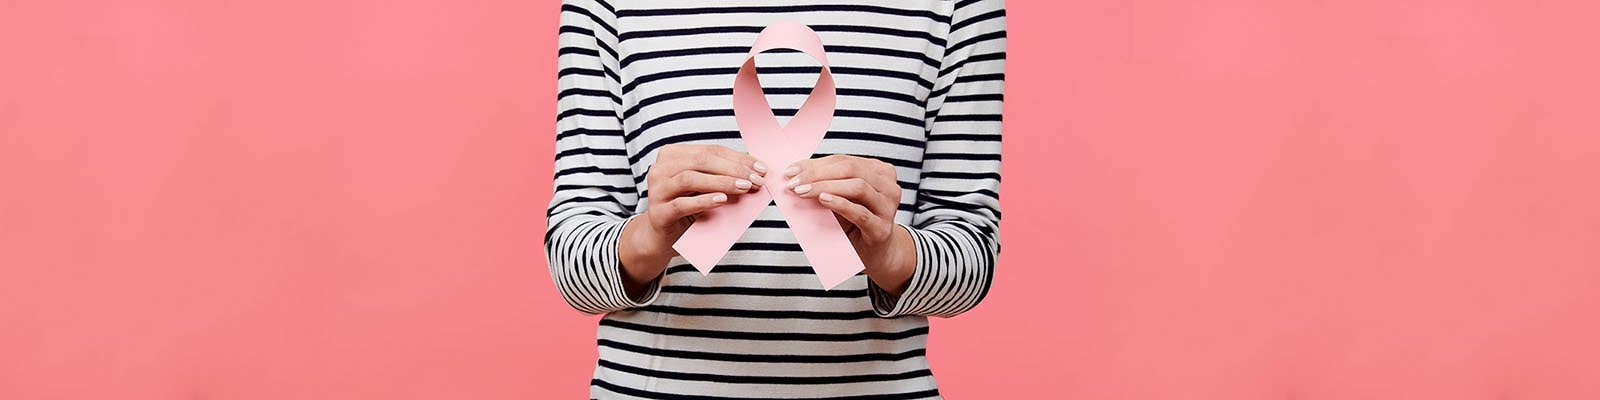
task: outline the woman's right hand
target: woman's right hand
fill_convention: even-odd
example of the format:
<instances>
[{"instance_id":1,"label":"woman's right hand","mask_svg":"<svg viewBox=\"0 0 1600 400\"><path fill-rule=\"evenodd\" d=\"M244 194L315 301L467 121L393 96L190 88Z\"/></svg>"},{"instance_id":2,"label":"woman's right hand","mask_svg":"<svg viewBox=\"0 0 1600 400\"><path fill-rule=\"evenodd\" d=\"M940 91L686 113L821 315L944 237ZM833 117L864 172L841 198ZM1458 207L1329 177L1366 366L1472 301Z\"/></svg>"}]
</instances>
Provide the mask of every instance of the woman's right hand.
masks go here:
<instances>
[{"instance_id":1,"label":"woman's right hand","mask_svg":"<svg viewBox=\"0 0 1600 400\"><path fill-rule=\"evenodd\" d=\"M766 167L751 155L718 145L670 144L659 149L656 160L647 173L648 207L624 226L618 250L622 267L624 285L631 297L638 298L651 281L659 277L672 257L679 255L671 247L690 225L695 215L727 203L730 196L736 196L759 190Z\"/></svg>"}]
</instances>

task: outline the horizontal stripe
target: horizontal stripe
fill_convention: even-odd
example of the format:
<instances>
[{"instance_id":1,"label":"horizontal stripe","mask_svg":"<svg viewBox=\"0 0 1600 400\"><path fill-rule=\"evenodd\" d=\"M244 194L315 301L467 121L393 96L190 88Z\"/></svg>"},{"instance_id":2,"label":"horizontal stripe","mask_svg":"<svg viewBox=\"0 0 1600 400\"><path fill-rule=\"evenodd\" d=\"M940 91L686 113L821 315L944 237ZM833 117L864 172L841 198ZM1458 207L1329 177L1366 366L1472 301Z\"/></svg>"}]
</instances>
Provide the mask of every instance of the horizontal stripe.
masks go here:
<instances>
[{"instance_id":1,"label":"horizontal stripe","mask_svg":"<svg viewBox=\"0 0 1600 400\"><path fill-rule=\"evenodd\" d=\"M873 318L879 318L869 310L845 312L814 311L802 310L758 310L700 307L695 308L659 305L644 306L640 311L651 312L683 316L707 316L752 319L797 319L820 320L857 320Z\"/></svg>"},{"instance_id":2,"label":"horizontal stripe","mask_svg":"<svg viewBox=\"0 0 1600 400\"><path fill-rule=\"evenodd\" d=\"M898 361L925 356L926 350L918 349L897 353L865 353L836 355L724 353L701 351L693 351L653 348L604 339L600 339L597 343L600 347L611 348L645 355L672 358L744 363L803 363L820 364L853 363L880 361Z\"/></svg>"},{"instance_id":3,"label":"horizontal stripe","mask_svg":"<svg viewBox=\"0 0 1600 400\"><path fill-rule=\"evenodd\" d=\"M759 341L845 342L880 340L902 340L926 335L928 331L926 326L914 328L899 332L866 331L840 334L792 332L765 332L725 331L657 326L620 321L613 319L602 319L599 325L610 327L660 335L702 338Z\"/></svg>"},{"instance_id":4,"label":"horizontal stripe","mask_svg":"<svg viewBox=\"0 0 1600 400\"><path fill-rule=\"evenodd\" d=\"M779 376L714 374L668 371L635 367L602 359L598 362L601 367L644 376L666 379L733 384L769 384L792 385L819 385L891 381L917 378L932 375L927 369L891 374L836 375L832 376Z\"/></svg>"},{"instance_id":5,"label":"horizontal stripe","mask_svg":"<svg viewBox=\"0 0 1600 400\"><path fill-rule=\"evenodd\" d=\"M597 378L591 380L591 385L620 394L651 399L676 400L768 400L772 397L737 397L679 394L672 394L639 389L613 384ZM807 400L911 400L932 398L940 395L937 389L900 393L818 397L806 397Z\"/></svg>"},{"instance_id":6,"label":"horizontal stripe","mask_svg":"<svg viewBox=\"0 0 1600 400\"><path fill-rule=\"evenodd\" d=\"M803 297L826 298L858 298L867 296L866 289L844 290L792 289L759 287L720 286L712 287L679 286L663 287L663 293L676 293L700 295L730 295L776 297Z\"/></svg>"},{"instance_id":7,"label":"horizontal stripe","mask_svg":"<svg viewBox=\"0 0 1600 400\"><path fill-rule=\"evenodd\" d=\"M659 72L653 72L641 75L622 85L622 92L627 93L632 92L642 85L677 79L710 76L726 77L731 83L732 76L738 72L738 66L714 68L675 69ZM858 77L895 79L917 83L922 89L933 90L933 81L913 72L867 67L829 66L831 73L837 77ZM820 66L770 66L757 68L759 75L785 75L792 74L815 75L820 73ZM840 90L853 90L847 87Z\"/></svg>"},{"instance_id":8,"label":"horizontal stripe","mask_svg":"<svg viewBox=\"0 0 1600 400\"><path fill-rule=\"evenodd\" d=\"M765 26L703 26L679 29L649 30L625 32L620 35L619 40L624 43L634 39L693 36L733 33L755 34L760 32ZM930 45L944 47L945 40L929 32L873 26L812 24L810 28L819 33L862 33L904 38L913 38L927 41Z\"/></svg>"},{"instance_id":9,"label":"horizontal stripe","mask_svg":"<svg viewBox=\"0 0 1600 400\"><path fill-rule=\"evenodd\" d=\"M621 18L659 16L696 16L712 14L739 13L771 14L778 13L799 13L844 12L865 13L898 16L923 17L938 23L946 23L950 18L932 11L900 9L887 7L860 5L801 5L799 6L751 6L674 8L619 10L616 15Z\"/></svg>"}]
</instances>

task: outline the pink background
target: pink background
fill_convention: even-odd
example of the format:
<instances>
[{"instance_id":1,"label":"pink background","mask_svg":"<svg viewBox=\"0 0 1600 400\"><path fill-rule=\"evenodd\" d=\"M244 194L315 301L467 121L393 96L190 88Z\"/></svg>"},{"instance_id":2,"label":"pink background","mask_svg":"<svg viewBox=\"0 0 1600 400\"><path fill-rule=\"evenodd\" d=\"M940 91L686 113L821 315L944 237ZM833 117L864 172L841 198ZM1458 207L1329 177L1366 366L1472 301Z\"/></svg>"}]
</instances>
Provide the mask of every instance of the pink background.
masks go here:
<instances>
[{"instance_id":1,"label":"pink background","mask_svg":"<svg viewBox=\"0 0 1600 400\"><path fill-rule=\"evenodd\" d=\"M962 400L1036 394L1085 399L1591 399L1600 397L1600 111L1600 10L1593 1L1012 1L1003 254L992 294L976 311L935 325L929 353L945 394ZM587 393L595 321L566 308L549 283L540 245L552 157L556 1L78 1L0 0L0 343L0 399L578 398Z\"/></svg>"}]
</instances>

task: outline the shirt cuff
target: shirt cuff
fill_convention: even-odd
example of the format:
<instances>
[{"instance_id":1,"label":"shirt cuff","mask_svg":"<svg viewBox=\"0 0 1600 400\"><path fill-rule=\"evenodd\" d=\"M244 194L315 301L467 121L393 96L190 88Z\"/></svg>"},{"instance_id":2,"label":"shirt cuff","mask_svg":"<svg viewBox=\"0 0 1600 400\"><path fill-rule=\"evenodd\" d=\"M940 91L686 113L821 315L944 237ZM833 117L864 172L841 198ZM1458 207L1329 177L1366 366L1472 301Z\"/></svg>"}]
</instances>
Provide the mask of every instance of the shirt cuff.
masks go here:
<instances>
[{"instance_id":1,"label":"shirt cuff","mask_svg":"<svg viewBox=\"0 0 1600 400\"><path fill-rule=\"evenodd\" d=\"M946 224L941 224L925 229L914 228L903 224L896 224L910 233L916 248L917 260L911 277L903 293L896 297L869 281L869 293L876 314L884 318L911 315L950 317L966 312L976 306L986 294L992 272L994 254L978 238L962 234L972 230Z\"/></svg>"}]
</instances>

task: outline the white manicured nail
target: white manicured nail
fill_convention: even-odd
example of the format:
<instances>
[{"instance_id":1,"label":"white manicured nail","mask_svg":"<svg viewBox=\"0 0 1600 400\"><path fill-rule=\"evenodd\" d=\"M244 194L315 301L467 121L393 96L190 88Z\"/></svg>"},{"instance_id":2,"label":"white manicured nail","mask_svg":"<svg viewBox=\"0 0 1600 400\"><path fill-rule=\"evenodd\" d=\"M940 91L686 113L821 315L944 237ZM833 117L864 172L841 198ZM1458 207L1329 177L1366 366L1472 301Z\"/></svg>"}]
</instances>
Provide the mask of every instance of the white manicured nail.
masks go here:
<instances>
[{"instance_id":1,"label":"white manicured nail","mask_svg":"<svg viewBox=\"0 0 1600 400\"><path fill-rule=\"evenodd\" d=\"M741 190L745 190L749 189L752 185L752 181L740 179L735 181L735 187Z\"/></svg>"},{"instance_id":2,"label":"white manicured nail","mask_svg":"<svg viewBox=\"0 0 1600 400\"><path fill-rule=\"evenodd\" d=\"M718 194L713 195L712 200L715 203L722 203L727 201L728 197L726 194L720 193L716 193Z\"/></svg>"},{"instance_id":3,"label":"white manicured nail","mask_svg":"<svg viewBox=\"0 0 1600 400\"><path fill-rule=\"evenodd\" d=\"M758 161L753 164L753 169L760 173L765 173L768 171L765 165L759 161Z\"/></svg>"},{"instance_id":4,"label":"white manicured nail","mask_svg":"<svg viewBox=\"0 0 1600 400\"><path fill-rule=\"evenodd\" d=\"M812 185L808 184L803 184L805 185L800 185L793 188L793 191L798 194L804 194L808 192L812 189Z\"/></svg>"},{"instance_id":5,"label":"white manicured nail","mask_svg":"<svg viewBox=\"0 0 1600 400\"><path fill-rule=\"evenodd\" d=\"M824 193L819 196L820 200L824 202L831 202L834 200L834 196L830 194L826 193Z\"/></svg>"},{"instance_id":6,"label":"white manicured nail","mask_svg":"<svg viewBox=\"0 0 1600 400\"><path fill-rule=\"evenodd\" d=\"M792 188L799 184L800 182L799 177L794 177L796 178L792 178L786 183L786 187L791 188Z\"/></svg>"}]
</instances>

